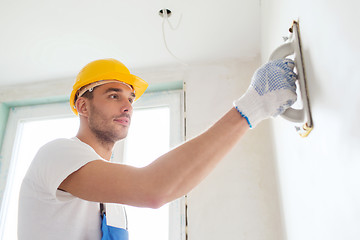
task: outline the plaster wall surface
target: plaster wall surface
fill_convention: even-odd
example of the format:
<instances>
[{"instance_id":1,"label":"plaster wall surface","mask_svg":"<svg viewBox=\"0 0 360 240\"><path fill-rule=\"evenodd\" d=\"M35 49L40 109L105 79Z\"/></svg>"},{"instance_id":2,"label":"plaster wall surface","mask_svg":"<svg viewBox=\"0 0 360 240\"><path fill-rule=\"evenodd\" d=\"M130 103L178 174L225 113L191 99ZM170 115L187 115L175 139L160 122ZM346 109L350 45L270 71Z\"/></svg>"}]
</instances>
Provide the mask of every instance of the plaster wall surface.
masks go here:
<instances>
[{"instance_id":1,"label":"plaster wall surface","mask_svg":"<svg viewBox=\"0 0 360 240\"><path fill-rule=\"evenodd\" d=\"M189 239L209 240L216 239L273 239L279 240L283 239L283 230L279 203L275 162L269 121L264 121L258 125L256 129L249 131L210 175L188 195L188 207ZM186 83L186 115L187 137L190 139L206 129L218 119L232 107L232 101L241 96L247 89L254 71L260 66L260 58L247 62L231 62L214 65L204 65L190 70L184 79Z\"/></svg>"},{"instance_id":2,"label":"plaster wall surface","mask_svg":"<svg viewBox=\"0 0 360 240\"><path fill-rule=\"evenodd\" d=\"M306 139L301 139L295 132L292 125L284 120L273 121L275 145L275 155L277 160L286 234L288 240L319 239L336 240L341 239L354 240L360 238L360 190L360 147L360 97L359 93L360 81L358 72L360 49L360 31L357 25L360 11L360 3L356 1L327 1L263 0L261 4L262 54L262 62L266 61L273 50L282 43L282 36L286 36L293 20L299 21L307 83L314 124L314 129Z\"/></svg>"}]
</instances>

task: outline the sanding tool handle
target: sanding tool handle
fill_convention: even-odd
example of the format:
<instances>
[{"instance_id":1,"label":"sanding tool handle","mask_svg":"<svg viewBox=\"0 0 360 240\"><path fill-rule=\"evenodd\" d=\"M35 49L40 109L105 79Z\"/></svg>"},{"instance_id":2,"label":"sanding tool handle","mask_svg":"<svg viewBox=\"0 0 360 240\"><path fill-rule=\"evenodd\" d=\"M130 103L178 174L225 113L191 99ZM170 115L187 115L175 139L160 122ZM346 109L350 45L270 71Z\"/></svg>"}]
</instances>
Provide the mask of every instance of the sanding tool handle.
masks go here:
<instances>
[{"instance_id":1,"label":"sanding tool handle","mask_svg":"<svg viewBox=\"0 0 360 240\"><path fill-rule=\"evenodd\" d=\"M306 83L302 58L300 46L300 40L298 34L298 27L297 22L294 22L292 29L293 32L292 39L288 42L278 47L270 56L270 60L285 58L291 55L295 55L294 56L295 67L297 71L297 77L299 84L301 96L301 99L303 103L303 108L301 109L288 108L281 116L286 119L293 122L306 122L311 126L311 120L309 121L310 117L311 119L310 113L307 95Z\"/></svg>"},{"instance_id":2,"label":"sanding tool handle","mask_svg":"<svg viewBox=\"0 0 360 240\"><path fill-rule=\"evenodd\" d=\"M305 74L302 56L300 40L298 22L294 21L290 31L292 33L290 37L288 42L278 47L270 56L270 60L281 59L293 55L294 59L295 66L297 73L297 78L299 85L302 103L303 106L302 109L295 109L291 107L286 110L281 116L287 120L297 123L303 123L303 129L297 130L302 137L306 137L310 132L313 128L313 124L312 119L308 97L307 91Z\"/></svg>"}]
</instances>

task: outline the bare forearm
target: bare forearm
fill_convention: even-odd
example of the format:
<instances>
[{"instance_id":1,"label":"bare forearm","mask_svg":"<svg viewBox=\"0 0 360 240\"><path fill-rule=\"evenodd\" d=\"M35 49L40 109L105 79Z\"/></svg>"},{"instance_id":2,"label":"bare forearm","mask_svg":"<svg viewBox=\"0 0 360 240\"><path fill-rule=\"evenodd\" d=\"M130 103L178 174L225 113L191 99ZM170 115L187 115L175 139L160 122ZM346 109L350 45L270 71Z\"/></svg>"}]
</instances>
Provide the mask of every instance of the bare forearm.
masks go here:
<instances>
[{"instance_id":1,"label":"bare forearm","mask_svg":"<svg viewBox=\"0 0 360 240\"><path fill-rule=\"evenodd\" d=\"M200 135L162 156L148 166L143 168L136 168L120 164L116 164L101 160L93 161L87 164L66 178L61 184L59 188L68 192L78 197L89 201L106 202L113 202L142 207L149 207L156 208L181 196L187 193L203 180L237 142L240 138L249 128L247 123L234 108L227 113L209 129Z\"/></svg>"},{"instance_id":2,"label":"bare forearm","mask_svg":"<svg viewBox=\"0 0 360 240\"><path fill-rule=\"evenodd\" d=\"M61 184L59 188L88 201L114 202L144 207L158 207L187 193L201 182L238 141L249 128L247 122L239 113L234 107L220 119L220 120L204 133L162 156L147 167L139 168L112 163L102 160L91 161L67 177ZM296 74L292 71L295 65L291 59L277 59L266 64L255 72L249 89L243 96L233 103L250 122L253 128L264 119L281 114L280 109L284 110L296 101ZM94 145L103 150L96 141L92 142L92 135L86 136L90 132L87 125L88 119L84 111L82 124L86 127L81 131L86 133L83 137L90 146ZM258 92L257 88L270 88L274 90L263 93Z\"/></svg>"},{"instance_id":3,"label":"bare forearm","mask_svg":"<svg viewBox=\"0 0 360 240\"><path fill-rule=\"evenodd\" d=\"M227 113L215 124L209 129L200 135L162 156L147 167L147 173L152 175L153 180L152 184L157 185L152 187L157 189L164 196L163 202L171 201L187 193L203 180L220 161L233 147L249 128L245 119L241 117L239 113L233 108Z\"/></svg>"}]
</instances>

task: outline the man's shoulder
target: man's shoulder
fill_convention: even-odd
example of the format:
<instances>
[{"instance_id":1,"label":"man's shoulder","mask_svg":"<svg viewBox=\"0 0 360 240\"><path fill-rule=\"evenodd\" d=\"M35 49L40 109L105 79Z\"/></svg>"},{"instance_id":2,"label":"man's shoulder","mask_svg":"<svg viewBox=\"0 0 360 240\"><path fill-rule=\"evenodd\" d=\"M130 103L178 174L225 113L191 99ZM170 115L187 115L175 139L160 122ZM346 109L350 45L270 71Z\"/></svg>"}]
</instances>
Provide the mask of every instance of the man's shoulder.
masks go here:
<instances>
[{"instance_id":1,"label":"man's shoulder","mask_svg":"<svg viewBox=\"0 0 360 240\"><path fill-rule=\"evenodd\" d=\"M43 156L54 155L59 155L74 151L77 151L84 147L80 146L82 145L80 141L74 138L59 138L51 141L45 144L41 147L39 149L36 154L35 159L38 158L42 158Z\"/></svg>"},{"instance_id":2,"label":"man's shoulder","mask_svg":"<svg viewBox=\"0 0 360 240\"><path fill-rule=\"evenodd\" d=\"M76 158L87 157L91 156L94 158L96 155L96 158L100 158L97 153L96 153L92 147L75 137L71 138L59 138L51 141L42 146L38 151L36 158L41 158L46 157L46 159L49 155L54 156L54 155L60 158L74 157Z\"/></svg>"},{"instance_id":3,"label":"man's shoulder","mask_svg":"<svg viewBox=\"0 0 360 240\"><path fill-rule=\"evenodd\" d=\"M53 148L60 148L72 146L76 145L80 145L80 141L78 140L74 137L75 138L61 138L55 139L43 145L40 149L40 150L44 149Z\"/></svg>"}]
</instances>

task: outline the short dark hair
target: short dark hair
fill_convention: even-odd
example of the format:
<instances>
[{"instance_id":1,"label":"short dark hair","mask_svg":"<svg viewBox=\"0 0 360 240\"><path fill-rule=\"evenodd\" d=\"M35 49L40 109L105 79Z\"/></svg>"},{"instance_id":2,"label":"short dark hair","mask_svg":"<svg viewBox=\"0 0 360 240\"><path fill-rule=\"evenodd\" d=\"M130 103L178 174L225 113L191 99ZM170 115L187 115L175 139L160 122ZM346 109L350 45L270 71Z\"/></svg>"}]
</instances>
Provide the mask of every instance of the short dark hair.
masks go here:
<instances>
[{"instance_id":1,"label":"short dark hair","mask_svg":"<svg viewBox=\"0 0 360 240\"><path fill-rule=\"evenodd\" d=\"M90 100L93 99L93 95L94 97L93 92L94 91L86 91L82 96Z\"/></svg>"},{"instance_id":2,"label":"short dark hair","mask_svg":"<svg viewBox=\"0 0 360 240\"><path fill-rule=\"evenodd\" d=\"M88 98L86 99L92 100L94 96L93 93L93 91L87 91L81 96L86 98ZM77 94L75 94L74 104L75 104L78 98Z\"/></svg>"}]
</instances>

